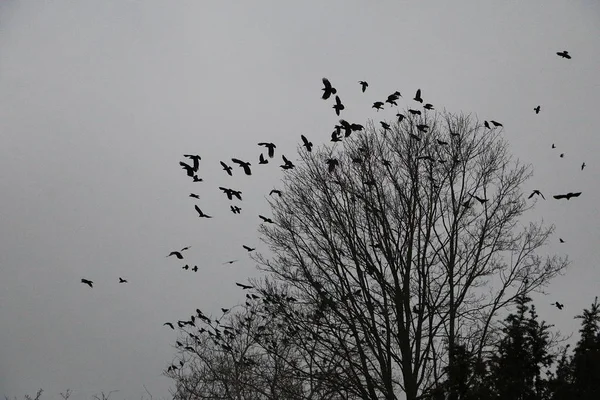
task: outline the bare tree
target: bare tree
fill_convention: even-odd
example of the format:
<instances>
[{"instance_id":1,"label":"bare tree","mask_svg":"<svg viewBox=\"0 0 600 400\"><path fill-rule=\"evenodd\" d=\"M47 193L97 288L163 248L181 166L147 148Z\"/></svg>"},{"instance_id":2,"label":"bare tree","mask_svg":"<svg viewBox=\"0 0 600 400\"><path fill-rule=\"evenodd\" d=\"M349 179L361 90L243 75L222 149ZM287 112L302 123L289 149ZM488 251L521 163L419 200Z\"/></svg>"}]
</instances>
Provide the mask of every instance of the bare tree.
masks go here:
<instances>
[{"instance_id":1,"label":"bare tree","mask_svg":"<svg viewBox=\"0 0 600 400\"><path fill-rule=\"evenodd\" d=\"M299 332L298 337L311 338L310 360L313 370L328 371L318 376L340 389L364 399L396 399L402 391L409 400L426 397L451 368L453 350L459 344L482 359L496 339L498 312L514 304L517 296L540 290L567 266L567 260L538 254L554 230L539 223L522 224L524 213L532 207L524 201L521 186L531 175L531 167L513 159L499 129L485 129L469 116L426 113L422 116L409 116L389 129L377 130L371 122L364 131L346 138L340 148L327 147L310 153L300 150L302 162L286 174L284 195L271 200L275 224L263 224L260 229L263 239L273 253L272 257L254 256L270 277L270 286L262 288L262 293L276 295L273 288L282 287L298 302L282 304L272 313ZM306 340L296 347L307 350Z\"/></svg>"}]
</instances>

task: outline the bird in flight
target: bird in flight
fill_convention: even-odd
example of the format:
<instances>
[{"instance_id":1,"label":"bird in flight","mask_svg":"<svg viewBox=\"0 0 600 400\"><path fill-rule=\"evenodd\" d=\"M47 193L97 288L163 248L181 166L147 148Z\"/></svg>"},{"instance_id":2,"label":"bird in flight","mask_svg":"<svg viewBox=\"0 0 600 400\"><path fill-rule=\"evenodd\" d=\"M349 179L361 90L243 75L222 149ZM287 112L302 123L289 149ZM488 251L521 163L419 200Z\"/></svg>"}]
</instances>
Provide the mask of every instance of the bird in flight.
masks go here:
<instances>
[{"instance_id":1,"label":"bird in flight","mask_svg":"<svg viewBox=\"0 0 600 400\"><path fill-rule=\"evenodd\" d=\"M365 81L360 81L358 82L361 86L363 94L365 92L367 87L368 87L368 83Z\"/></svg>"},{"instance_id":2,"label":"bird in flight","mask_svg":"<svg viewBox=\"0 0 600 400\"><path fill-rule=\"evenodd\" d=\"M186 265L182 267L182 269L187 270L189 270L189 265L186 264Z\"/></svg>"},{"instance_id":3,"label":"bird in flight","mask_svg":"<svg viewBox=\"0 0 600 400\"><path fill-rule=\"evenodd\" d=\"M424 124L420 124L416 125L417 129L421 132L422 132L426 133L428 128L429 128L428 125Z\"/></svg>"},{"instance_id":4,"label":"bird in flight","mask_svg":"<svg viewBox=\"0 0 600 400\"><path fill-rule=\"evenodd\" d=\"M541 112L541 107L539 104L538 106L534 108L535 113L538 114L539 114L540 110Z\"/></svg>"},{"instance_id":5,"label":"bird in flight","mask_svg":"<svg viewBox=\"0 0 600 400\"><path fill-rule=\"evenodd\" d=\"M491 129L491 127L488 122L489 121L484 121L484 125L487 129Z\"/></svg>"},{"instance_id":6,"label":"bird in flight","mask_svg":"<svg viewBox=\"0 0 600 400\"><path fill-rule=\"evenodd\" d=\"M329 174L330 173L332 173L335 169L335 167L339 165L339 161L336 159L328 159L327 161Z\"/></svg>"},{"instance_id":7,"label":"bird in flight","mask_svg":"<svg viewBox=\"0 0 600 400\"><path fill-rule=\"evenodd\" d=\"M227 196L229 200L232 200L234 196L240 200L242 200L241 194L243 192L223 187L219 187L219 189L223 191Z\"/></svg>"},{"instance_id":8,"label":"bird in flight","mask_svg":"<svg viewBox=\"0 0 600 400\"><path fill-rule=\"evenodd\" d=\"M213 217L206 214L204 214L198 206L199 205L195 205L195 209L198 213L200 218L211 218Z\"/></svg>"},{"instance_id":9,"label":"bird in flight","mask_svg":"<svg viewBox=\"0 0 600 400\"><path fill-rule=\"evenodd\" d=\"M162 325L164 326L168 326L172 329L174 330L174 327L172 323L171 322L167 322Z\"/></svg>"},{"instance_id":10,"label":"bird in flight","mask_svg":"<svg viewBox=\"0 0 600 400\"><path fill-rule=\"evenodd\" d=\"M196 170L191 166L184 162L179 162L180 166L182 166L182 168L186 170L186 172L189 177L193 177L195 174Z\"/></svg>"},{"instance_id":11,"label":"bird in flight","mask_svg":"<svg viewBox=\"0 0 600 400\"><path fill-rule=\"evenodd\" d=\"M283 155L282 154L282 158L284 162L284 164L280 166L282 169L287 170L285 169L290 169L294 168L294 164L290 161Z\"/></svg>"},{"instance_id":12,"label":"bird in flight","mask_svg":"<svg viewBox=\"0 0 600 400\"><path fill-rule=\"evenodd\" d=\"M496 121L492 120L489 121L495 126L493 127L503 127L503 124L500 123Z\"/></svg>"},{"instance_id":13,"label":"bird in flight","mask_svg":"<svg viewBox=\"0 0 600 400\"><path fill-rule=\"evenodd\" d=\"M222 265L228 264L232 264L238 261L237 259L235 260L230 260L223 263Z\"/></svg>"},{"instance_id":14,"label":"bird in flight","mask_svg":"<svg viewBox=\"0 0 600 400\"><path fill-rule=\"evenodd\" d=\"M201 159L202 158L198 155L185 154L184 157L191 159L193 162L193 168L195 172L197 172L199 168L199 162Z\"/></svg>"},{"instance_id":15,"label":"bird in flight","mask_svg":"<svg viewBox=\"0 0 600 400\"><path fill-rule=\"evenodd\" d=\"M119 278L119 283L128 283L128 282L127 280L120 277Z\"/></svg>"},{"instance_id":16,"label":"bird in flight","mask_svg":"<svg viewBox=\"0 0 600 400\"><path fill-rule=\"evenodd\" d=\"M414 98L414 100L419 102L422 103L423 103L423 99L421 97L421 89L418 89Z\"/></svg>"},{"instance_id":17,"label":"bird in flight","mask_svg":"<svg viewBox=\"0 0 600 400\"><path fill-rule=\"evenodd\" d=\"M372 108L378 109L377 110L377 111L381 110L383 107L384 103L380 101L376 101L378 102L374 102Z\"/></svg>"},{"instance_id":18,"label":"bird in flight","mask_svg":"<svg viewBox=\"0 0 600 400\"><path fill-rule=\"evenodd\" d=\"M251 175L251 171L250 166L252 165L248 162L245 162L235 158L232 158L232 162L236 163L237 164L244 169L245 174L247 175Z\"/></svg>"},{"instance_id":19,"label":"bird in flight","mask_svg":"<svg viewBox=\"0 0 600 400\"><path fill-rule=\"evenodd\" d=\"M561 57L567 59L571 59L571 57L568 52L568 51L565 50L561 52L557 52L556 54Z\"/></svg>"},{"instance_id":20,"label":"bird in flight","mask_svg":"<svg viewBox=\"0 0 600 400\"><path fill-rule=\"evenodd\" d=\"M199 195L198 194L190 193L189 197L196 198L196 199L200 199Z\"/></svg>"},{"instance_id":21,"label":"bird in flight","mask_svg":"<svg viewBox=\"0 0 600 400\"><path fill-rule=\"evenodd\" d=\"M398 123L401 123L404 118L405 120L405 116L403 114L399 113L396 114L396 115L398 118Z\"/></svg>"},{"instance_id":22,"label":"bird in flight","mask_svg":"<svg viewBox=\"0 0 600 400\"><path fill-rule=\"evenodd\" d=\"M380 122L380 123L382 127L384 130L388 130L390 129L390 125L385 122L381 121Z\"/></svg>"},{"instance_id":23,"label":"bird in flight","mask_svg":"<svg viewBox=\"0 0 600 400\"><path fill-rule=\"evenodd\" d=\"M261 215L259 215L259 219L260 217L264 222L269 223L274 223L274 221L272 219L265 217Z\"/></svg>"},{"instance_id":24,"label":"bird in flight","mask_svg":"<svg viewBox=\"0 0 600 400\"><path fill-rule=\"evenodd\" d=\"M543 194L542 195L541 191L537 190L533 190L531 194L529 195L528 199L531 199L534 195L538 195L542 197L545 201L545 198Z\"/></svg>"},{"instance_id":25,"label":"bird in flight","mask_svg":"<svg viewBox=\"0 0 600 400\"><path fill-rule=\"evenodd\" d=\"M572 193L574 192L570 192L566 194L553 195L555 196L552 196L556 199L561 199L565 198L568 200L573 197L578 197L580 196L582 192L578 192Z\"/></svg>"},{"instance_id":26,"label":"bird in flight","mask_svg":"<svg viewBox=\"0 0 600 400\"><path fill-rule=\"evenodd\" d=\"M322 99L326 100L327 99L333 94L337 94L337 90L331 85L330 81L326 78L322 78L323 86L324 84Z\"/></svg>"},{"instance_id":27,"label":"bird in flight","mask_svg":"<svg viewBox=\"0 0 600 400\"><path fill-rule=\"evenodd\" d=\"M91 288L93 288L93 281L81 278L81 283L88 285Z\"/></svg>"},{"instance_id":28,"label":"bird in flight","mask_svg":"<svg viewBox=\"0 0 600 400\"><path fill-rule=\"evenodd\" d=\"M251 289L254 287L252 286L239 283L236 282L236 285L240 287L244 290Z\"/></svg>"},{"instance_id":29,"label":"bird in flight","mask_svg":"<svg viewBox=\"0 0 600 400\"><path fill-rule=\"evenodd\" d=\"M268 154L269 158L273 158L274 156L274 150L276 147L277 146L273 143L262 142L257 144L260 146L263 146L267 148L268 150Z\"/></svg>"},{"instance_id":30,"label":"bird in flight","mask_svg":"<svg viewBox=\"0 0 600 400\"><path fill-rule=\"evenodd\" d=\"M270 195L276 194L280 196L281 198L282 193L281 191L276 189L272 189L269 194Z\"/></svg>"},{"instance_id":31,"label":"bird in flight","mask_svg":"<svg viewBox=\"0 0 600 400\"><path fill-rule=\"evenodd\" d=\"M243 248L249 252L251 252L255 250L255 248L252 248L246 245L242 245Z\"/></svg>"},{"instance_id":32,"label":"bird in flight","mask_svg":"<svg viewBox=\"0 0 600 400\"><path fill-rule=\"evenodd\" d=\"M268 160L264 158L263 154L261 153L259 156L259 164L264 165L262 164L267 164L268 162Z\"/></svg>"},{"instance_id":33,"label":"bird in flight","mask_svg":"<svg viewBox=\"0 0 600 400\"><path fill-rule=\"evenodd\" d=\"M345 109L345 107L341 102L340 98L336 95L335 99L336 103L332 106L335 110L337 116L339 116L341 111Z\"/></svg>"},{"instance_id":34,"label":"bird in flight","mask_svg":"<svg viewBox=\"0 0 600 400\"><path fill-rule=\"evenodd\" d=\"M394 94L389 95L386 100L387 103L390 103L390 105L394 105L397 106L396 100L398 100L399 96L394 93Z\"/></svg>"},{"instance_id":35,"label":"bird in flight","mask_svg":"<svg viewBox=\"0 0 600 400\"><path fill-rule=\"evenodd\" d=\"M427 103L422 107L428 110L433 110L434 108L432 104L428 103Z\"/></svg>"},{"instance_id":36,"label":"bird in flight","mask_svg":"<svg viewBox=\"0 0 600 400\"><path fill-rule=\"evenodd\" d=\"M313 145L313 143L309 141L308 140L304 135L301 135L301 139L303 143L303 145L309 153L310 152L311 152Z\"/></svg>"},{"instance_id":37,"label":"bird in flight","mask_svg":"<svg viewBox=\"0 0 600 400\"><path fill-rule=\"evenodd\" d=\"M553 143L551 148L554 149L556 148L555 144Z\"/></svg>"},{"instance_id":38,"label":"bird in flight","mask_svg":"<svg viewBox=\"0 0 600 400\"><path fill-rule=\"evenodd\" d=\"M230 207L231 211L235 214L240 214L241 210L241 208L240 207L231 205Z\"/></svg>"},{"instance_id":39,"label":"bird in flight","mask_svg":"<svg viewBox=\"0 0 600 400\"><path fill-rule=\"evenodd\" d=\"M564 158L564 153L561 153L559 157L562 158Z\"/></svg>"},{"instance_id":40,"label":"bird in flight","mask_svg":"<svg viewBox=\"0 0 600 400\"><path fill-rule=\"evenodd\" d=\"M559 242L561 243L565 243L565 241L561 238L559 238Z\"/></svg>"},{"instance_id":41,"label":"bird in flight","mask_svg":"<svg viewBox=\"0 0 600 400\"><path fill-rule=\"evenodd\" d=\"M183 259L182 252L189 249L190 247L191 246L187 246L178 251L173 251L167 256L165 257L175 256L179 259Z\"/></svg>"},{"instance_id":42,"label":"bird in flight","mask_svg":"<svg viewBox=\"0 0 600 400\"><path fill-rule=\"evenodd\" d=\"M437 139L437 143L440 145L448 145L448 142L442 141L444 140Z\"/></svg>"},{"instance_id":43,"label":"bird in flight","mask_svg":"<svg viewBox=\"0 0 600 400\"><path fill-rule=\"evenodd\" d=\"M196 175L194 175L193 178L193 182L202 182L203 180L204 179L200 178Z\"/></svg>"},{"instance_id":44,"label":"bird in flight","mask_svg":"<svg viewBox=\"0 0 600 400\"><path fill-rule=\"evenodd\" d=\"M586 167L586 163L584 161L581 166L581 170L582 170Z\"/></svg>"},{"instance_id":45,"label":"bird in flight","mask_svg":"<svg viewBox=\"0 0 600 400\"><path fill-rule=\"evenodd\" d=\"M410 113L414 115L421 115L421 111L419 110L410 109L408 110L409 112Z\"/></svg>"},{"instance_id":46,"label":"bird in flight","mask_svg":"<svg viewBox=\"0 0 600 400\"><path fill-rule=\"evenodd\" d=\"M228 174L228 175L232 176L232 167L226 164L222 161L220 161L221 166L222 165L224 172L225 170Z\"/></svg>"},{"instance_id":47,"label":"bird in flight","mask_svg":"<svg viewBox=\"0 0 600 400\"><path fill-rule=\"evenodd\" d=\"M560 303L557 301L554 303L552 303L550 304L555 306L560 310L562 310L564 306L564 304Z\"/></svg>"},{"instance_id":48,"label":"bird in flight","mask_svg":"<svg viewBox=\"0 0 600 400\"><path fill-rule=\"evenodd\" d=\"M197 272L198 271L198 267L196 264L192 269L193 272Z\"/></svg>"}]
</instances>

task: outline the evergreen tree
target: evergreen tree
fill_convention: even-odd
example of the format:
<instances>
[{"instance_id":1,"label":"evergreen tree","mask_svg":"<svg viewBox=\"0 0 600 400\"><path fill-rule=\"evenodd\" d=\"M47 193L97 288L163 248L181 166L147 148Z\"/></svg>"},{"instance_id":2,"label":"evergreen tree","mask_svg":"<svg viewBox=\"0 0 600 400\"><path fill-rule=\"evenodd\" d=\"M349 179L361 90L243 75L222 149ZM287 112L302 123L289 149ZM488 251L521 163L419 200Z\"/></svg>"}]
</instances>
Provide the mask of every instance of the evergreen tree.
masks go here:
<instances>
[{"instance_id":1,"label":"evergreen tree","mask_svg":"<svg viewBox=\"0 0 600 400\"><path fill-rule=\"evenodd\" d=\"M571 363L571 367L573 375L573 393L576 399L600 399L600 306L597 296L590 309L584 309L583 314L575 317L582 320L582 326L580 330L581 337L575 348L573 357Z\"/></svg>"}]
</instances>

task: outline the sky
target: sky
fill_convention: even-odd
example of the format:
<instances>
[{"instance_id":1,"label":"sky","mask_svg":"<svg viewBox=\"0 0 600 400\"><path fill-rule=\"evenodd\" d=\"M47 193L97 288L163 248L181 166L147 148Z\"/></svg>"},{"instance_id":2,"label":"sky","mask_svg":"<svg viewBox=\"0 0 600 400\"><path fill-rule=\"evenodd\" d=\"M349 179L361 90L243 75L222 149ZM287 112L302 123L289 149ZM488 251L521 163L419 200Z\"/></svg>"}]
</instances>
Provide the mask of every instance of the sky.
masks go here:
<instances>
[{"instance_id":1,"label":"sky","mask_svg":"<svg viewBox=\"0 0 600 400\"><path fill-rule=\"evenodd\" d=\"M280 154L295 161L301 133L317 144L325 143L338 120L329 103L321 100L321 77L329 77L345 105L344 118L363 124L370 118L394 118L394 109L377 114L370 105L398 89L402 94L401 107L409 106L417 88L435 108L500 121L514 156L534 166L534 175L522 190L540 189L548 200L539 200L528 218L556 225L556 234L545 249L550 254L569 255L570 269L547 288L549 295L534 298L541 317L565 334L578 330L578 321L572 318L600 294L599 162L600 88L600 3L595 0L461 1L261 1L245 2L86 0L25 1L2 0L0 12L0 395L21 397L43 387L45 400L54 400L69 387L78 400L115 390L110 399L138 399L147 389L155 398L168 397L172 382L161 374L175 356L175 333L161 324L188 318L197 307L209 314L243 301L234 283L259 274L241 244L247 244L268 255L257 234L258 214L271 215L264 196L281 183ZM192 183L178 165L186 153L199 154L201 183ZM218 186L237 188L243 191L242 213L234 216ZM251 161L254 173L246 177L238 167L229 178L218 163L233 157ZM276 142L276 158L268 165L258 166L259 141ZM188 245L185 261L200 267L197 273L181 270L181 263L165 255ZM567 202L549 199L552 194L582 190L582 197ZM194 203L214 219L198 219ZM560 59L555 52L568 49L572 60ZM549 304L556 300L566 304L560 313ZM361 94L358 80L369 81L367 92ZM80 283L81 277L94 281L94 289ZM200 195L198 202L188 197L190 191ZM541 104L539 116L532 109Z\"/></svg>"}]
</instances>

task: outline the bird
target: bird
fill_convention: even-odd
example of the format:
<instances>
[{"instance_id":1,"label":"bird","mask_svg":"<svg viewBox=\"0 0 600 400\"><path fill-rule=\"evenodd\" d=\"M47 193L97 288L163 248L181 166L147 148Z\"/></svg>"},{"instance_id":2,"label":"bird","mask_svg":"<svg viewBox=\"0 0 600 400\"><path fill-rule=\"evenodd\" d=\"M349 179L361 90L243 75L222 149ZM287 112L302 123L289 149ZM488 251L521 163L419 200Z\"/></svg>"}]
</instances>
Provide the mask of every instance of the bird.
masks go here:
<instances>
[{"instance_id":1,"label":"bird","mask_svg":"<svg viewBox=\"0 0 600 400\"><path fill-rule=\"evenodd\" d=\"M328 168L328 172L331 173L335 170L335 167L339 165L339 161L336 159L331 159L331 158L327 160Z\"/></svg>"},{"instance_id":2,"label":"bird","mask_svg":"<svg viewBox=\"0 0 600 400\"><path fill-rule=\"evenodd\" d=\"M236 163L237 164L244 169L245 174L247 175L251 175L251 171L250 166L252 165L248 162L245 162L235 158L232 158L232 162Z\"/></svg>"},{"instance_id":3,"label":"bird","mask_svg":"<svg viewBox=\"0 0 600 400\"><path fill-rule=\"evenodd\" d=\"M91 288L93 288L93 281L81 278L81 283L88 285Z\"/></svg>"},{"instance_id":4,"label":"bird","mask_svg":"<svg viewBox=\"0 0 600 400\"><path fill-rule=\"evenodd\" d=\"M120 277L119 278L119 283L128 283L128 281Z\"/></svg>"},{"instance_id":5,"label":"bird","mask_svg":"<svg viewBox=\"0 0 600 400\"><path fill-rule=\"evenodd\" d=\"M571 57L568 52L568 51L565 50L561 52L557 52L556 54L561 57L567 59L571 59Z\"/></svg>"},{"instance_id":6,"label":"bird","mask_svg":"<svg viewBox=\"0 0 600 400\"><path fill-rule=\"evenodd\" d=\"M474 198L479 202L482 204L483 204L488 201L488 199L477 197L479 196L474 195L469 193L469 195L473 198Z\"/></svg>"},{"instance_id":7,"label":"bird","mask_svg":"<svg viewBox=\"0 0 600 400\"><path fill-rule=\"evenodd\" d=\"M382 109L384 104L383 102L379 101L375 102L374 101L372 108L374 108L378 110L378 111Z\"/></svg>"},{"instance_id":8,"label":"bird","mask_svg":"<svg viewBox=\"0 0 600 400\"><path fill-rule=\"evenodd\" d=\"M199 162L201 159L202 158L198 155L185 154L184 157L191 159L193 162L193 168L195 172L197 172L199 168Z\"/></svg>"},{"instance_id":9,"label":"bird","mask_svg":"<svg viewBox=\"0 0 600 400\"><path fill-rule=\"evenodd\" d=\"M167 322L162 325L164 326L168 326L172 329L174 330L174 326L171 322Z\"/></svg>"},{"instance_id":10,"label":"bird","mask_svg":"<svg viewBox=\"0 0 600 400\"><path fill-rule=\"evenodd\" d=\"M422 107L428 110L433 110L434 108L432 104L428 103L426 104Z\"/></svg>"},{"instance_id":11,"label":"bird","mask_svg":"<svg viewBox=\"0 0 600 400\"><path fill-rule=\"evenodd\" d=\"M534 195L538 195L542 197L545 201L545 198L543 194L538 190L536 189L537 190L533 190L531 194L529 195L528 199L531 199Z\"/></svg>"},{"instance_id":12,"label":"bird","mask_svg":"<svg viewBox=\"0 0 600 400\"><path fill-rule=\"evenodd\" d=\"M579 197L582 193L583 192L578 192L572 193L574 192L570 192L566 194L553 195L555 196L552 196L556 199L561 199L565 198L568 200L573 197Z\"/></svg>"},{"instance_id":13,"label":"bird","mask_svg":"<svg viewBox=\"0 0 600 400\"><path fill-rule=\"evenodd\" d=\"M550 304L555 306L560 310L562 310L564 306L564 304L560 303L557 301L554 303L552 303Z\"/></svg>"},{"instance_id":14,"label":"bird","mask_svg":"<svg viewBox=\"0 0 600 400\"><path fill-rule=\"evenodd\" d=\"M541 112L541 107L539 104L538 106L534 108L535 113L538 114L539 114L540 110Z\"/></svg>"},{"instance_id":15,"label":"bird","mask_svg":"<svg viewBox=\"0 0 600 400\"><path fill-rule=\"evenodd\" d=\"M399 113L396 114L396 115L398 118L398 123L401 123L402 121L405 117L403 114Z\"/></svg>"},{"instance_id":16,"label":"bird","mask_svg":"<svg viewBox=\"0 0 600 400\"><path fill-rule=\"evenodd\" d=\"M193 182L202 182L203 180L204 179L200 178L196 175L194 175L193 178Z\"/></svg>"},{"instance_id":17,"label":"bird","mask_svg":"<svg viewBox=\"0 0 600 400\"><path fill-rule=\"evenodd\" d=\"M267 148L268 150L268 154L269 158L273 158L274 156L274 150L276 147L277 146L273 143L262 142L257 144L260 146L263 146Z\"/></svg>"},{"instance_id":18,"label":"bird","mask_svg":"<svg viewBox=\"0 0 600 400\"><path fill-rule=\"evenodd\" d=\"M272 219L265 217L261 215L259 215L259 219L260 217L264 222L269 223L274 223L274 221Z\"/></svg>"},{"instance_id":19,"label":"bird","mask_svg":"<svg viewBox=\"0 0 600 400\"><path fill-rule=\"evenodd\" d=\"M422 103L423 103L423 99L421 97L421 89L418 89L414 98L414 100L419 102Z\"/></svg>"},{"instance_id":20,"label":"bird","mask_svg":"<svg viewBox=\"0 0 600 400\"><path fill-rule=\"evenodd\" d=\"M422 132L426 133L428 128L429 128L428 125L424 124L420 124L416 125L417 129L421 132Z\"/></svg>"},{"instance_id":21,"label":"bird","mask_svg":"<svg viewBox=\"0 0 600 400\"><path fill-rule=\"evenodd\" d=\"M226 313L230 310L226 308L225 308L221 308L221 309L223 313Z\"/></svg>"},{"instance_id":22,"label":"bird","mask_svg":"<svg viewBox=\"0 0 600 400\"><path fill-rule=\"evenodd\" d=\"M223 263L222 265L228 264L232 264L238 261L237 259L235 260L230 260Z\"/></svg>"},{"instance_id":23,"label":"bird","mask_svg":"<svg viewBox=\"0 0 600 400\"><path fill-rule=\"evenodd\" d=\"M272 189L269 193L269 195L277 194L278 195L281 197L282 193L281 191L276 189Z\"/></svg>"},{"instance_id":24,"label":"bird","mask_svg":"<svg viewBox=\"0 0 600 400\"><path fill-rule=\"evenodd\" d=\"M280 166L282 169L287 170L285 169L290 169L294 168L294 164L290 161L283 155L282 154L282 158L284 162L284 164Z\"/></svg>"},{"instance_id":25,"label":"bird","mask_svg":"<svg viewBox=\"0 0 600 400\"><path fill-rule=\"evenodd\" d=\"M249 252L251 252L255 250L257 248L252 248L246 245L242 245L243 248Z\"/></svg>"},{"instance_id":26,"label":"bird","mask_svg":"<svg viewBox=\"0 0 600 400\"><path fill-rule=\"evenodd\" d=\"M363 94L365 92L367 87L368 87L368 83L365 81L360 81L358 82L361 86Z\"/></svg>"},{"instance_id":27,"label":"bird","mask_svg":"<svg viewBox=\"0 0 600 400\"><path fill-rule=\"evenodd\" d=\"M239 283L236 282L236 285L240 287L244 290L252 289L254 287L252 286Z\"/></svg>"},{"instance_id":28,"label":"bird","mask_svg":"<svg viewBox=\"0 0 600 400\"><path fill-rule=\"evenodd\" d=\"M184 162L179 162L179 165L183 167L182 168L186 170L186 172L189 177L193 177L195 173L195 171L193 167Z\"/></svg>"},{"instance_id":29,"label":"bird","mask_svg":"<svg viewBox=\"0 0 600 400\"><path fill-rule=\"evenodd\" d=\"M186 265L182 267L182 269L187 270L189 270L189 265L186 264Z\"/></svg>"},{"instance_id":30,"label":"bird","mask_svg":"<svg viewBox=\"0 0 600 400\"><path fill-rule=\"evenodd\" d=\"M448 142L442 141L444 140L437 139L437 143L440 145L448 145Z\"/></svg>"},{"instance_id":31,"label":"bird","mask_svg":"<svg viewBox=\"0 0 600 400\"><path fill-rule=\"evenodd\" d=\"M421 115L421 111L419 110L410 109L408 110L409 112L410 113L414 115Z\"/></svg>"},{"instance_id":32,"label":"bird","mask_svg":"<svg viewBox=\"0 0 600 400\"><path fill-rule=\"evenodd\" d=\"M337 90L331 85L330 81L326 78L322 78L322 80L324 87L322 90L324 92L322 96L322 99L326 100L327 99L333 94L337 94Z\"/></svg>"},{"instance_id":33,"label":"bird","mask_svg":"<svg viewBox=\"0 0 600 400\"><path fill-rule=\"evenodd\" d=\"M204 214L198 206L199 205L195 205L195 209L198 213L200 218L211 218L213 217L206 214Z\"/></svg>"},{"instance_id":34,"label":"bird","mask_svg":"<svg viewBox=\"0 0 600 400\"><path fill-rule=\"evenodd\" d=\"M551 148L554 149L556 148L555 144L553 143Z\"/></svg>"},{"instance_id":35,"label":"bird","mask_svg":"<svg viewBox=\"0 0 600 400\"><path fill-rule=\"evenodd\" d=\"M581 166L581 170L582 170L586 167L586 163L584 161Z\"/></svg>"},{"instance_id":36,"label":"bird","mask_svg":"<svg viewBox=\"0 0 600 400\"><path fill-rule=\"evenodd\" d=\"M559 157L562 158L564 158L564 153L561 153Z\"/></svg>"},{"instance_id":37,"label":"bird","mask_svg":"<svg viewBox=\"0 0 600 400\"><path fill-rule=\"evenodd\" d=\"M561 243L565 243L565 241L561 238L559 238L559 242Z\"/></svg>"},{"instance_id":38,"label":"bird","mask_svg":"<svg viewBox=\"0 0 600 400\"><path fill-rule=\"evenodd\" d=\"M390 125L385 122L381 121L380 122L380 123L382 127L384 130L388 130L390 129Z\"/></svg>"},{"instance_id":39,"label":"bird","mask_svg":"<svg viewBox=\"0 0 600 400\"><path fill-rule=\"evenodd\" d=\"M398 98L398 96L394 94L387 96L386 102L396 106L399 105L396 102L396 101Z\"/></svg>"},{"instance_id":40,"label":"bird","mask_svg":"<svg viewBox=\"0 0 600 400\"><path fill-rule=\"evenodd\" d=\"M341 129L339 130L344 129L345 138L346 137L350 136L353 131L352 129L352 125L348 122L343 119L340 119L339 122Z\"/></svg>"},{"instance_id":41,"label":"bird","mask_svg":"<svg viewBox=\"0 0 600 400\"><path fill-rule=\"evenodd\" d=\"M309 141L308 140L304 135L301 135L301 139L303 143L303 145L309 153L310 152L311 152L313 145L313 143Z\"/></svg>"},{"instance_id":42,"label":"bird","mask_svg":"<svg viewBox=\"0 0 600 400\"><path fill-rule=\"evenodd\" d=\"M187 246L178 251L173 251L167 256L165 257L175 256L179 259L183 259L182 252L187 250L192 247L191 246Z\"/></svg>"},{"instance_id":43,"label":"bird","mask_svg":"<svg viewBox=\"0 0 600 400\"><path fill-rule=\"evenodd\" d=\"M345 107L341 102L340 98L336 95L335 99L335 103L332 108L334 108L337 116L339 116L341 111L345 109Z\"/></svg>"},{"instance_id":44,"label":"bird","mask_svg":"<svg viewBox=\"0 0 600 400\"><path fill-rule=\"evenodd\" d=\"M241 208L237 206L230 205L230 207L231 211L235 214L240 214L241 210Z\"/></svg>"},{"instance_id":45,"label":"bird","mask_svg":"<svg viewBox=\"0 0 600 400\"><path fill-rule=\"evenodd\" d=\"M233 200L233 196L234 196L240 200L242 200L241 194L243 193L240 191L234 190L229 188L219 187L219 189L223 191L227 196L229 200Z\"/></svg>"},{"instance_id":46,"label":"bird","mask_svg":"<svg viewBox=\"0 0 600 400\"><path fill-rule=\"evenodd\" d=\"M503 127L503 124L500 123L496 121L492 120L489 121L495 126L493 127Z\"/></svg>"},{"instance_id":47,"label":"bird","mask_svg":"<svg viewBox=\"0 0 600 400\"><path fill-rule=\"evenodd\" d=\"M352 131L362 131L364 128L365 127L360 124L354 123L353 122L350 126Z\"/></svg>"},{"instance_id":48,"label":"bird","mask_svg":"<svg viewBox=\"0 0 600 400\"><path fill-rule=\"evenodd\" d=\"M264 158L263 154L261 153L259 157L259 164L267 164L268 162L268 160Z\"/></svg>"},{"instance_id":49,"label":"bird","mask_svg":"<svg viewBox=\"0 0 600 400\"><path fill-rule=\"evenodd\" d=\"M491 129L490 125L489 125L488 121L484 121L484 125L487 129Z\"/></svg>"},{"instance_id":50,"label":"bird","mask_svg":"<svg viewBox=\"0 0 600 400\"><path fill-rule=\"evenodd\" d=\"M196 264L192 269L193 272L197 272L198 271L198 267Z\"/></svg>"},{"instance_id":51,"label":"bird","mask_svg":"<svg viewBox=\"0 0 600 400\"><path fill-rule=\"evenodd\" d=\"M190 193L189 197L196 198L196 199L200 199L199 195L192 193Z\"/></svg>"},{"instance_id":52,"label":"bird","mask_svg":"<svg viewBox=\"0 0 600 400\"><path fill-rule=\"evenodd\" d=\"M228 174L228 175L232 176L232 167L228 165L222 161L220 161L221 166L222 165L224 172L225 170Z\"/></svg>"}]
</instances>

